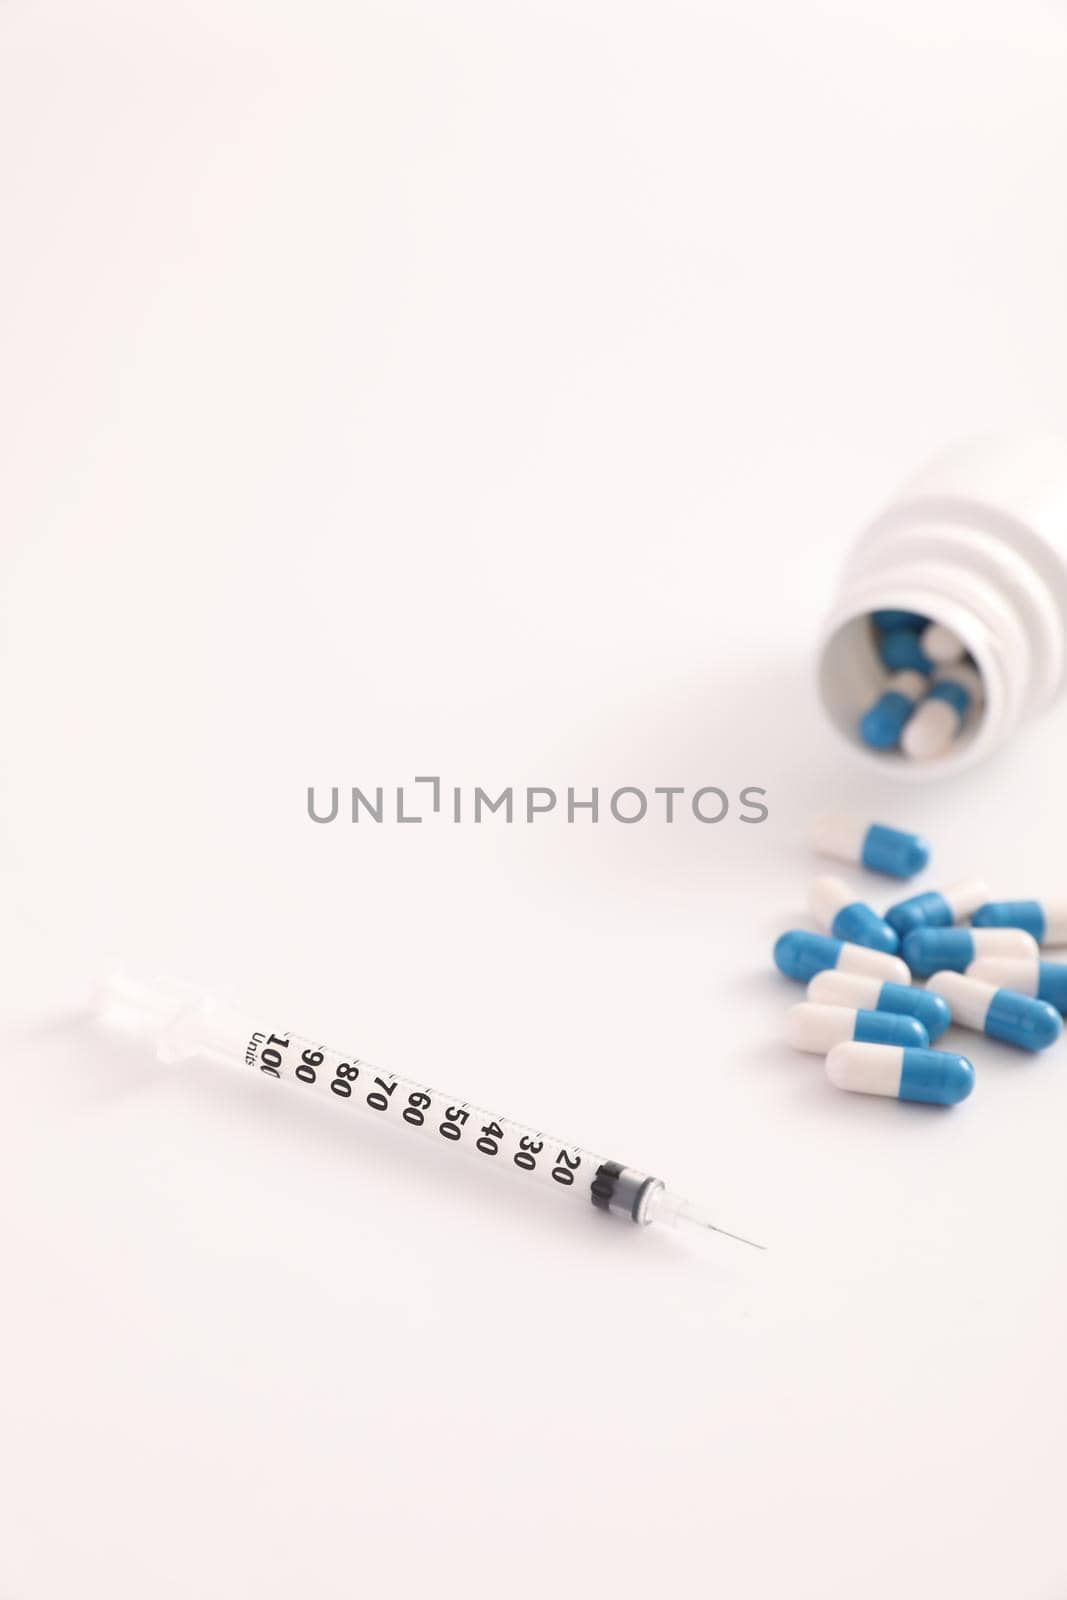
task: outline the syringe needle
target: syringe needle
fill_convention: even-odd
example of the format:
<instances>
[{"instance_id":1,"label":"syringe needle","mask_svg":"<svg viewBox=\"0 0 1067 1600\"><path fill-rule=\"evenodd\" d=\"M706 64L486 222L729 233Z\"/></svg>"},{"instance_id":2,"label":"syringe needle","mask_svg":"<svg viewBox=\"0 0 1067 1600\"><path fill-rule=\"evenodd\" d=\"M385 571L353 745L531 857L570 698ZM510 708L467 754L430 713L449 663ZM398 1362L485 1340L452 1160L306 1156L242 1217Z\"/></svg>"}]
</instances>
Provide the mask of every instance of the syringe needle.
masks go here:
<instances>
[{"instance_id":1,"label":"syringe needle","mask_svg":"<svg viewBox=\"0 0 1067 1600\"><path fill-rule=\"evenodd\" d=\"M765 1250L766 1246L724 1228L715 1221L706 1208L665 1187L661 1186L649 1203L650 1220L662 1220L676 1225L683 1223L706 1230L761 1251Z\"/></svg>"},{"instance_id":2,"label":"syringe needle","mask_svg":"<svg viewBox=\"0 0 1067 1600\"><path fill-rule=\"evenodd\" d=\"M707 1222L703 1225L712 1231L761 1251L765 1251L767 1246L725 1229L714 1223Z\"/></svg>"}]
</instances>

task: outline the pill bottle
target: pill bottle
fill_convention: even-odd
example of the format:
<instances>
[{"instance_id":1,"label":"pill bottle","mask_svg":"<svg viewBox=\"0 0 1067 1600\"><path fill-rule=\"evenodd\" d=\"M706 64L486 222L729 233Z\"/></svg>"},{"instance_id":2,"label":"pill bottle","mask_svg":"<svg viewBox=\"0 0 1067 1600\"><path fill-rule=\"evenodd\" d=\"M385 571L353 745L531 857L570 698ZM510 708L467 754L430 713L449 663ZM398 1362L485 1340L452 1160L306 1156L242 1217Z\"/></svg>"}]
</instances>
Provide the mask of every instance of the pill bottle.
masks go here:
<instances>
[{"instance_id":1,"label":"pill bottle","mask_svg":"<svg viewBox=\"0 0 1067 1600\"><path fill-rule=\"evenodd\" d=\"M848 557L818 647L818 690L831 720L856 751L881 768L904 777L928 778L973 764L1002 744L1023 721L1047 706L1062 689L1067 671L1067 441L1046 437L972 440L951 450L922 469L857 538ZM950 747L934 759L916 761L897 749L873 750L861 738L860 721L888 683L873 615L888 611L913 613L949 628L962 644L981 684Z\"/></svg>"}]
</instances>

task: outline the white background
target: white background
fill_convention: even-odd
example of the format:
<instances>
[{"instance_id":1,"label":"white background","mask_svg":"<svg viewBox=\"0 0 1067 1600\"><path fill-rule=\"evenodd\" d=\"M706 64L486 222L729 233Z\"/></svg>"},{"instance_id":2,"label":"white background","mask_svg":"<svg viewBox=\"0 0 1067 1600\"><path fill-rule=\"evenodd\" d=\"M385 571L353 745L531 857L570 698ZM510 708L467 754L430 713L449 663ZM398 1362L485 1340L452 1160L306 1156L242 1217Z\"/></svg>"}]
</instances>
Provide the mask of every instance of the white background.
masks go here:
<instances>
[{"instance_id":1,"label":"white background","mask_svg":"<svg viewBox=\"0 0 1067 1600\"><path fill-rule=\"evenodd\" d=\"M0 1591L4 1599L637 1594L795 1600L1056 1600L1067 1592L1063 1521L1067 1045L1036 1061L978 1042L978 1091L952 1114L841 1095L779 1041L791 987L768 970L774 934L797 920L813 865L801 841L809 812L833 799L929 833L939 881L984 868L1003 894L1063 886L1063 708L978 772L916 790L861 772L822 724L810 687L813 635L849 536L926 453L973 429L1067 425L1067 11L1062 5L478 3L9 3L0 10L0 280L3 1055L0 1073ZM767 1256L626 1229L235 1070L155 1066L146 1047L98 1033L76 1011L85 986L117 960L212 987L274 1025L310 1032L661 1173L770 1246ZM767 824L312 825L306 786L392 785L434 772L450 785L763 785Z\"/></svg>"}]
</instances>

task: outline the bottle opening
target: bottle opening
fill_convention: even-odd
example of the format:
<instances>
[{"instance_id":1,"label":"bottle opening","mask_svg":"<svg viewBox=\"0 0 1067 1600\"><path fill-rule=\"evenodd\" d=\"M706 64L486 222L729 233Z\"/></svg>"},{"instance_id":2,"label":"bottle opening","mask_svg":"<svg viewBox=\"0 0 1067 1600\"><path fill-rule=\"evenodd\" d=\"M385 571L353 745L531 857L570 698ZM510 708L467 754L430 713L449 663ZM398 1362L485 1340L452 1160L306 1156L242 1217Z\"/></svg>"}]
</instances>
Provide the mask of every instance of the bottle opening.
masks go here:
<instances>
[{"instance_id":1,"label":"bottle opening","mask_svg":"<svg viewBox=\"0 0 1067 1600\"><path fill-rule=\"evenodd\" d=\"M892 766L903 776L924 776L968 763L986 743L991 707L997 701L996 678L986 641L960 625L960 618L945 620L931 610L884 609L859 612L835 623L825 640L820 663L820 691L825 706L840 732L856 749L883 767Z\"/></svg>"}]
</instances>

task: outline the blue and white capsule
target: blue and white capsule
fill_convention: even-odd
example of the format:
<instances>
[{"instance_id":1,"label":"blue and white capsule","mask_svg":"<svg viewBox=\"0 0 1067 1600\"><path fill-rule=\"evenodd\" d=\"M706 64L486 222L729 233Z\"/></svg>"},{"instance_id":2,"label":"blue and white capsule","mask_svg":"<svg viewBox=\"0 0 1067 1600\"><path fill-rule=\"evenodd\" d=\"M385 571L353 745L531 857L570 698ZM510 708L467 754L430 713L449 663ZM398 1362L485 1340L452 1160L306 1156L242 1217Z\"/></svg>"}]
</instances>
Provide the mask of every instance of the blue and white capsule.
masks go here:
<instances>
[{"instance_id":1,"label":"blue and white capsule","mask_svg":"<svg viewBox=\"0 0 1067 1600\"><path fill-rule=\"evenodd\" d=\"M1047 1048L1061 1036L1064 1018L1048 1002L953 971L941 971L931 977L928 987L947 1001L955 1022L1020 1049L1035 1052Z\"/></svg>"},{"instance_id":2,"label":"blue and white capsule","mask_svg":"<svg viewBox=\"0 0 1067 1600\"><path fill-rule=\"evenodd\" d=\"M864 743L872 749L885 750L897 748L904 728L919 701L926 695L929 686L927 678L920 672L909 670L893 673L888 679L881 693L859 720L859 734Z\"/></svg>"},{"instance_id":3,"label":"blue and white capsule","mask_svg":"<svg viewBox=\"0 0 1067 1600\"><path fill-rule=\"evenodd\" d=\"M1008 901L987 901L974 910L972 919L974 927L989 928L1020 928L1030 933L1040 945L1067 945L1067 901L1012 900Z\"/></svg>"},{"instance_id":4,"label":"blue and white capsule","mask_svg":"<svg viewBox=\"0 0 1067 1600\"><path fill-rule=\"evenodd\" d=\"M908 983L908 970L904 962L898 957L826 935L802 930L792 930L780 936L774 947L774 961L780 971L789 978L806 983L818 972L828 969L864 974L899 983Z\"/></svg>"},{"instance_id":5,"label":"blue and white capsule","mask_svg":"<svg viewBox=\"0 0 1067 1600\"><path fill-rule=\"evenodd\" d=\"M911 611L895 609L882 609L871 612L871 620L878 631L884 633L905 629L920 633L927 625L929 619L925 616Z\"/></svg>"},{"instance_id":6,"label":"blue and white capsule","mask_svg":"<svg viewBox=\"0 0 1067 1600\"><path fill-rule=\"evenodd\" d=\"M809 907L817 924L836 938L895 955L899 948L899 937L893 928L871 907L859 899L844 881L832 876L823 876L813 881L809 894Z\"/></svg>"},{"instance_id":7,"label":"blue and white capsule","mask_svg":"<svg viewBox=\"0 0 1067 1600\"><path fill-rule=\"evenodd\" d=\"M928 866L930 846L919 835L878 823L869 823L848 813L826 812L816 816L810 825L809 838L813 849L817 852L845 862L861 865L869 870L898 878L910 878Z\"/></svg>"},{"instance_id":8,"label":"blue and white capsule","mask_svg":"<svg viewBox=\"0 0 1067 1600\"><path fill-rule=\"evenodd\" d=\"M883 1012L806 1001L791 1007L787 1017L786 1038L797 1050L824 1055L839 1043L851 1041L896 1045L908 1048L927 1048L930 1042L927 1032L917 1018Z\"/></svg>"},{"instance_id":9,"label":"blue and white capsule","mask_svg":"<svg viewBox=\"0 0 1067 1600\"><path fill-rule=\"evenodd\" d=\"M940 666L953 666L963 661L966 654L966 647L956 634L943 624L936 622L929 622L920 634L921 648L928 659Z\"/></svg>"},{"instance_id":10,"label":"blue and white capsule","mask_svg":"<svg viewBox=\"0 0 1067 1600\"><path fill-rule=\"evenodd\" d=\"M948 752L962 729L971 707L977 703L981 693L981 680L976 670L964 665L959 665L939 672L928 694L908 721L901 735L901 749L911 758L922 761L936 759Z\"/></svg>"},{"instance_id":11,"label":"blue and white capsule","mask_svg":"<svg viewBox=\"0 0 1067 1600\"><path fill-rule=\"evenodd\" d=\"M826 970L816 974L807 985L807 996L810 1001L829 1005L876 1010L917 1019L927 1032L930 1042L936 1042L950 1026L951 1015L948 1005L940 996L921 988L889 981L883 982L879 978L836 970Z\"/></svg>"},{"instance_id":12,"label":"blue and white capsule","mask_svg":"<svg viewBox=\"0 0 1067 1600\"><path fill-rule=\"evenodd\" d=\"M928 677L935 670L935 664L926 654L920 642L920 635L911 629L900 628L882 633L878 639L878 651L883 664L889 672L914 671Z\"/></svg>"},{"instance_id":13,"label":"blue and white capsule","mask_svg":"<svg viewBox=\"0 0 1067 1600\"><path fill-rule=\"evenodd\" d=\"M1038 960L999 958L981 958L970 964L966 971L967 976L1047 1002L1062 1015L1067 1015L1067 963Z\"/></svg>"},{"instance_id":14,"label":"blue and white capsule","mask_svg":"<svg viewBox=\"0 0 1067 1600\"><path fill-rule=\"evenodd\" d=\"M886 913L885 919L901 938L918 927L949 927L956 923L966 922L988 898L988 887L984 880L975 877L963 880L940 891L926 891L895 904Z\"/></svg>"},{"instance_id":15,"label":"blue and white capsule","mask_svg":"<svg viewBox=\"0 0 1067 1600\"><path fill-rule=\"evenodd\" d=\"M956 1105L973 1091L975 1077L973 1066L966 1057L954 1053L873 1043L842 1043L831 1049L826 1060L826 1074L831 1083L844 1090L940 1105Z\"/></svg>"},{"instance_id":16,"label":"blue and white capsule","mask_svg":"<svg viewBox=\"0 0 1067 1600\"><path fill-rule=\"evenodd\" d=\"M905 935L901 947L904 960L914 976L925 977L945 971L953 971L962 974L971 963L984 957L1037 959L1038 947L1030 933L1017 929L929 928L921 927Z\"/></svg>"}]
</instances>

